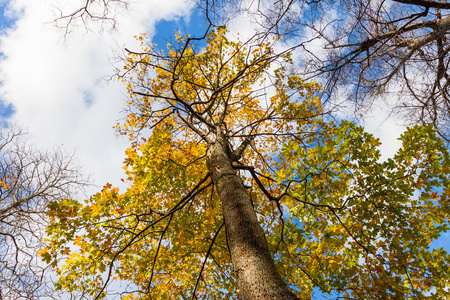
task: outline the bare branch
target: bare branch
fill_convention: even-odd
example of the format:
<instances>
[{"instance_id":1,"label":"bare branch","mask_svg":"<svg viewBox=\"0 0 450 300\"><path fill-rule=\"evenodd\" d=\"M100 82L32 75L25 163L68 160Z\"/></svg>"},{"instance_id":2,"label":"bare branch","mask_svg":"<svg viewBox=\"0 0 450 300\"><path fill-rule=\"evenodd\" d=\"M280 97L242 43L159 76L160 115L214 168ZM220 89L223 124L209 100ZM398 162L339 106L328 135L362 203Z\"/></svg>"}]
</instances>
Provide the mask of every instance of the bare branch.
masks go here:
<instances>
[{"instance_id":1,"label":"bare branch","mask_svg":"<svg viewBox=\"0 0 450 300\"><path fill-rule=\"evenodd\" d=\"M44 233L44 229L48 221L46 216L47 204L51 201L69 197L84 187L88 182L72 164L73 157L64 153L59 148L52 151L39 151L20 140L25 131L15 128L0 128L0 135L0 289L9 297L13 298L46 296L51 297L54 292L49 279L46 275L49 268L37 259L37 252L44 247L42 240Z\"/></svg>"}]
</instances>

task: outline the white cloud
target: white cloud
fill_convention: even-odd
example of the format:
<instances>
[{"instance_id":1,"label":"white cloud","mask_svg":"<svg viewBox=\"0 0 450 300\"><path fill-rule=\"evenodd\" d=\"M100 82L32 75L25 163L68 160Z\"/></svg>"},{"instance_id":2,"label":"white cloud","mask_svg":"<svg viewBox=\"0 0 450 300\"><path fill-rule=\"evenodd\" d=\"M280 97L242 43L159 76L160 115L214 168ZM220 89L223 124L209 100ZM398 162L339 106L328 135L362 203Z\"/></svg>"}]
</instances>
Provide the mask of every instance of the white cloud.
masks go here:
<instances>
[{"instance_id":1,"label":"white cloud","mask_svg":"<svg viewBox=\"0 0 450 300\"><path fill-rule=\"evenodd\" d=\"M169 1L133 1L128 11L117 15L118 30L104 33L88 32L79 27L64 42L64 32L49 23L54 17L54 1L45 1L11 0L9 13L18 17L14 27L9 29L0 38L0 51L4 57L0 63L0 99L14 105L15 112L10 121L28 129L30 139L40 147L49 148L61 144L67 152L76 151L77 162L82 165L85 172L93 174L95 184L102 185L109 181L114 185L120 185L123 175L121 167L124 156L124 150L129 144L125 137L117 138L112 127L124 115L120 113L125 105L126 95L123 83L116 81L107 82L103 79L115 71L109 59L119 47L138 48L133 36L145 32L151 37L154 33L154 22L163 19L169 19L190 14L190 4L183 0ZM67 0L59 0L61 7L78 2Z\"/></svg>"},{"instance_id":2,"label":"white cloud","mask_svg":"<svg viewBox=\"0 0 450 300\"><path fill-rule=\"evenodd\" d=\"M395 116L391 116L389 111L380 107L376 107L374 104L374 108L369 112L365 118L362 123L366 131L372 134L377 138L379 138L382 144L380 145L381 159L382 161L393 157L401 146L401 142L399 139L400 135L407 129L398 123L400 121Z\"/></svg>"}]
</instances>

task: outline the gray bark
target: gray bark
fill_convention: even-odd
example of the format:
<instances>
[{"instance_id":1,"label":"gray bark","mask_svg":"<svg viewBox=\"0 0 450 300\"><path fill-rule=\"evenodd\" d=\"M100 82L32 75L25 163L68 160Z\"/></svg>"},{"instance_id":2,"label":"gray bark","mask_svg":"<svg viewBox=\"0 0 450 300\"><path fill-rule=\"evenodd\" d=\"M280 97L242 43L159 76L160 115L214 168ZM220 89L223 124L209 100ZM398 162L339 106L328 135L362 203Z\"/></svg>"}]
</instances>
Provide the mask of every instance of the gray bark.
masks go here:
<instances>
[{"instance_id":1,"label":"gray bark","mask_svg":"<svg viewBox=\"0 0 450 300\"><path fill-rule=\"evenodd\" d=\"M253 300L298 299L290 290L277 271L266 241L264 233L259 223L255 212L252 206L251 199L245 188L241 179L232 165L226 139L220 132L216 141L208 146L206 162L212 179L221 201L232 262L240 293L245 300Z\"/></svg>"}]
</instances>

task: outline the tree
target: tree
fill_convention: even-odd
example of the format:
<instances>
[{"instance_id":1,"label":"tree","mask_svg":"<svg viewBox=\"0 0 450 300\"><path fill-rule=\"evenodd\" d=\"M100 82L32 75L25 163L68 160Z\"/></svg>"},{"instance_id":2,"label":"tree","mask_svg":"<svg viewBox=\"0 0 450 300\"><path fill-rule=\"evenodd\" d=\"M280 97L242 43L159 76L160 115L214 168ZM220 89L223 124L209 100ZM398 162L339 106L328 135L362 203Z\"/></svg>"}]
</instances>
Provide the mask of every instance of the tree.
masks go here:
<instances>
[{"instance_id":1,"label":"tree","mask_svg":"<svg viewBox=\"0 0 450 300\"><path fill-rule=\"evenodd\" d=\"M168 44L168 51L159 51L147 41L145 34L139 37L143 48L140 52L129 51L121 78L127 83L129 94L127 120L116 129L131 138L132 145L126 152L125 168L130 186L124 193L109 184L82 204L72 199L51 202L48 213L52 222L47 231L51 244L40 253L44 260L56 267L60 278L56 286L69 292L82 291L98 299L115 292L125 299L310 299L314 288L348 299L385 299L422 298L431 293L437 299L446 293L450 285L449 256L444 250L430 247L430 243L448 229L450 155L431 126L410 128L402 136L403 146L394 158L380 163L379 141L352 122L332 120L323 109L317 83L307 83L293 73L290 53L274 53L275 40L270 43L231 41L223 27L209 33L206 40L177 35L175 44Z\"/></svg>"},{"instance_id":2,"label":"tree","mask_svg":"<svg viewBox=\"0 0 450 300\"><path fill-rule=\"evenodd\" d=\"M327 60L319 63L316 72L329 74L329 85L342 84L352 84L351 98L363 105L372 102L376 95L387 93L398 97L394 109L407 117L408 124L432 124L446 141L450 141L449 123L450 117L448 58L450 23L450 4L445 1L396 0L391 3L384 1L351 1L341 4L345 12L345 22L337 21L332 26L334 33L313 27L326 42L325 48L330 49Z\"/></svg>"},{"instance_id":3,"label":"tree","mask_svg":"<svg viewBox=\"0 0 450 300\"><path fill-rule=\"evenodd\" d=\"M82 179L77 169L72 166L72 157L65 154L59 150L52 152L37 151L34 147L28 145L20 139L24 132L16 128L1 128L0 133L0 299L35 299L54 295L47 276L48 267L38 259L37 252L45 246L42 240L48 220L46 216L46 208L49 202L72 195L74 191L86 182Z\"/></svg>"}]
</instances>

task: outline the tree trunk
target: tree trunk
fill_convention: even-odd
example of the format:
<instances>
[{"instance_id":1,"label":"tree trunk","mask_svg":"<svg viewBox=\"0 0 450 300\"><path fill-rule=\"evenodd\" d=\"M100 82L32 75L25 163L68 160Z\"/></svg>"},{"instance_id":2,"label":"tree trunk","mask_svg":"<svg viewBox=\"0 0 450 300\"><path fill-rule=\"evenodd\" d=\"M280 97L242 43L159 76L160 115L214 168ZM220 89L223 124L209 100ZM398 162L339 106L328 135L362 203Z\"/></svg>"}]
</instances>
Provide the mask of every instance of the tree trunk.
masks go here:
<instances>
[{"instance_id":1,"label":"tree trunk","mask_svg":"<svg viewBox=\"0 0 450 300\"><path fill-rule=\"evenodd\" d=\"M282 279L276 269L266 241L264 233L257 219L256 214L252 206L251 199L245 188L241 179L233 168L225 137L219 133L217 140L214 144L209 145L206 161L212 180L216 187L221 203L232 261L240 293L245 300L270 300L281 299L285 300L298 299L289 289Z\"/></svg>"}]
</instances>

